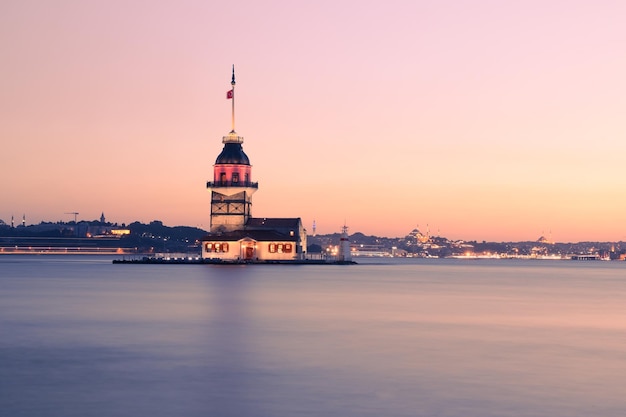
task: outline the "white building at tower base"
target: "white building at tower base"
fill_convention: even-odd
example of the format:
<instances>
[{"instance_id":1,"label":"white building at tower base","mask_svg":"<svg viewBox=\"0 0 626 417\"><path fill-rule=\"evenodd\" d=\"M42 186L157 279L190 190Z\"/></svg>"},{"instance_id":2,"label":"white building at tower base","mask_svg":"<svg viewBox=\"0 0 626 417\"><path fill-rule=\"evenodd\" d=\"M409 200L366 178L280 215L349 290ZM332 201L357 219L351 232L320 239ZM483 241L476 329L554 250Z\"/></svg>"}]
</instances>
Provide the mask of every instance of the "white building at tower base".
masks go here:
<instances>
[{"instance_id":1,"label":"white building at tower base","mask_svg":"<svg viewBox=\"0 0 626 417\"><path fill-rule=\"evenodd\" d=\"M306 256L306 250L307 244L306 233L300 218L249 218L243 229L220 233L211 233L202 239L202 258L216 260L241 262L292 261L304 260Z\"/></svg>"}]
</instances>

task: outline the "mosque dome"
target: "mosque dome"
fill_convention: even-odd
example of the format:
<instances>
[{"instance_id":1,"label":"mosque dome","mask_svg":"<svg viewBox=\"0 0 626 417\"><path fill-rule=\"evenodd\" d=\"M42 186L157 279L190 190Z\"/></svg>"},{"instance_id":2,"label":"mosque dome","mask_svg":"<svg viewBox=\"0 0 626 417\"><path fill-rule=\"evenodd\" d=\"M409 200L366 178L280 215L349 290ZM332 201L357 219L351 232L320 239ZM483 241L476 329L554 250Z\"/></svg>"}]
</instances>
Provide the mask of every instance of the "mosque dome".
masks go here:
<instances>
[{"instance_id":1,"label":"mosque dome","mask_svg":"<svg viewBox=\"0 0 626 417\"><path fill-rule=\"evenodd\" d=\"M215 164L231 164L246 165L250 165L249 159L243 150L241 143L225 143L222 151L217 158Z\"/></svg>"}]
</instances>

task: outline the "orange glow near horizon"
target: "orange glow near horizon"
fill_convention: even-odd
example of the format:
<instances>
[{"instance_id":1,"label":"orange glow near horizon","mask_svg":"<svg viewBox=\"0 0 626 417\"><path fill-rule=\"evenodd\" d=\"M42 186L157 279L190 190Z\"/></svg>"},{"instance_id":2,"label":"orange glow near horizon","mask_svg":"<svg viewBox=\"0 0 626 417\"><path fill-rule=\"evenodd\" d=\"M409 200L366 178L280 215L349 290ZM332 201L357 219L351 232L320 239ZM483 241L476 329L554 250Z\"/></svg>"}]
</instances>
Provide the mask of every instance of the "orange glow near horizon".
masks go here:
<instances>
[{"instance_id":1,"label":"orange glow near horizon","mask_svg":"<svg viewBox=\"0 0 626 417\"><path fill-rule=\"evenodd\" d=\"M120 223L160 220L167 224L209 228L210 196L204 185L213 178L213 165L231 124L231 102L227 99L233 62L237 73L237 131L247 139L243 145L259 187L253 198L252 215L260 217L301 217L310 234L315 219L318 234L339 232L345 222L353 232L392 237L404 236L415 228L452 239L499 241L534 240L549 233L556 242L626 241L622 218L626 208L621 164L626 151L624 116L626 57L620 53L626 34L621 17L626 14L626 5L564 2L509 4L480 1L470 4L408 2L397 7L323 1L304 6L273 0L263 6L191 2L186 9L172 4L154 4L147 16L143 2L87 4L71 1L53 5L16 2L2 7L0 49L4 58L0 84L0 134L2 145L0 218L7 223L25 213L27 222L73 220L63 213L80 211L79 220L95 220L104 212L108 221ZM236 31L225 16L238 15Z\"/></svg>"}]
</instances>

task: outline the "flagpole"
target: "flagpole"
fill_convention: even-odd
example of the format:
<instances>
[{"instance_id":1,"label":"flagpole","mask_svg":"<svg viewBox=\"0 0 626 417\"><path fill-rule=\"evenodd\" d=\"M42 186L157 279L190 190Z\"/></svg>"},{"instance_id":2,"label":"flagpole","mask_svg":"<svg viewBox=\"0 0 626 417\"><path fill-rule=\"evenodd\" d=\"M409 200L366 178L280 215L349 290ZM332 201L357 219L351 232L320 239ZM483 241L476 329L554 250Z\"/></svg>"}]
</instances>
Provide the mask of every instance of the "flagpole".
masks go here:
<instances>
[{"instance_id":1,"label":"flagpole","mask_svg":"<svg viewBox=\"0 0 626 417\"><path fill-rule=\"evenodd\" d=\"M235 74L234 65L233 63L232 72L232 78L231 82L232 90L232 132L233 134L235 131L235 79Z\"/></svg>"}]
</instances>

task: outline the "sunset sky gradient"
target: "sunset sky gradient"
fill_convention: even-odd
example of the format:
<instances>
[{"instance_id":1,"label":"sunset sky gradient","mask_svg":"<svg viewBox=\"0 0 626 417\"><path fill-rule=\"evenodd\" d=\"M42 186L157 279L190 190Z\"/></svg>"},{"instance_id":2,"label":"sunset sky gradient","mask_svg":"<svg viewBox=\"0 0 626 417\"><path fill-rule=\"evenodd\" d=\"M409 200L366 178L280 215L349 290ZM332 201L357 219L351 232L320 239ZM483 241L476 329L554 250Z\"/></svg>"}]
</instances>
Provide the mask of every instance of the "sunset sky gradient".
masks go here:
<instances>
[{"instance_id":1,"label":"sunset sky gradient","mask_svg":"<svg viewBox=\"0 0 626 417\"><path fill-rule=\"evenodd\" d=\"M225 96L230 87L231 65L236 67L236 131L245 138L244 149L250 159L259 189L253 198L253 215L260 217L301 217L309 233L314 219L319 233L338 232L345 221L351 231L391 237L404 236L414 228L454 239L501 241L535 240L542 234L560 242L625 240L626 191L623 160L626 155L626 2L622 1L328 1L51 1L10 0L0 3L0 132L2 146L0 220L25 217L28 223L74 219L65 212L80 212L79 219L94 220L103 212L110 222L163 220L164 224L209 227L210 196L205 187L230 125L230 103Z\"/></svg>"}]
</instances>

